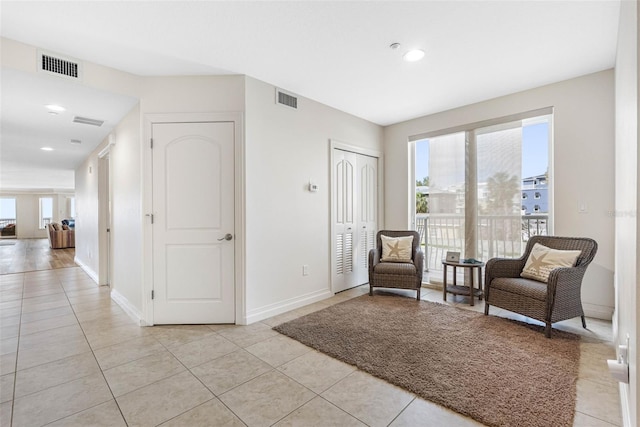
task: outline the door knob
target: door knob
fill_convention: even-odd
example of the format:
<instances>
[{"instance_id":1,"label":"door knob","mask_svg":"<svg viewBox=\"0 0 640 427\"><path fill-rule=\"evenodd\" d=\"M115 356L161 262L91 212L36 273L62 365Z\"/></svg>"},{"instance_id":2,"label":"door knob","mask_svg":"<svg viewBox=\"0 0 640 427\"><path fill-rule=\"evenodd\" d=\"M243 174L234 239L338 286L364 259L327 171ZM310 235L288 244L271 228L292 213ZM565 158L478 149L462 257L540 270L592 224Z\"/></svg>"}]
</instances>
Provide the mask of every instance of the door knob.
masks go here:
<instances>
[{"instance_id":1,"label":"door knob","mask_svg":"<svg viewBox=\"0 0 640 427\"><path fill-rule=\"evenodd\" d=\"M233 239L233 238L232 234L228 233L222 238L216 240L220 241L224 241L223 240L229 241Z\"/></svg>"}]
</instances>

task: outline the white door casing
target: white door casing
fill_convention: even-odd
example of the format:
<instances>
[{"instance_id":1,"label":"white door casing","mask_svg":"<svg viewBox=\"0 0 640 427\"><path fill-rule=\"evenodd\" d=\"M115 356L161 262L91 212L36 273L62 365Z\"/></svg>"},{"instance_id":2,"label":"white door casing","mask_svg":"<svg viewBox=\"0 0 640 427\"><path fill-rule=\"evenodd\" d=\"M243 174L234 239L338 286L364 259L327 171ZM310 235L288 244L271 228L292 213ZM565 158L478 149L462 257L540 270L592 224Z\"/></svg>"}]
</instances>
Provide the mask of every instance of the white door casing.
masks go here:
<instances>
[{"instance_id":1,"label":"white door casing","mask_svg":"<svg viewBox=\"0 0 640 427\"><path fill-rule=\"evenodd\" d=\"M152 123L152 129L153 265L153 323L158 324L203 323L235 323L234 238L234 122L200 122L196 123Z\"/></svg>"}]
</instances>

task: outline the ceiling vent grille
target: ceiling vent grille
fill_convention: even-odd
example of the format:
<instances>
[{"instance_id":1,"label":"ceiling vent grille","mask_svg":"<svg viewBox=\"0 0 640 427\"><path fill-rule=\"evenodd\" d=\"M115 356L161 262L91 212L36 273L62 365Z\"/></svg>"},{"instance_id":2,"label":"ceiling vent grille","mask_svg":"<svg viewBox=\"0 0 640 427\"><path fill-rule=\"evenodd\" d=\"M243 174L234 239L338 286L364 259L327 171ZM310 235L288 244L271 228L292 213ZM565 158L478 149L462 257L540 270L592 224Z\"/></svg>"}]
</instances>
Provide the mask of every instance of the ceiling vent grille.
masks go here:
<instances>
[{"instance_id":1,"label":"ceiling vent grille","mask_svg":"<svg viewBox=\"0 0 640 427\"><path fill-rule=\"evenodd\" d=\"M75 116L73 120L74 123L86 124L89 125L101 127L104 122L103 120L98 120L84 117L76 116Z\"/></svg>"},{"instance_id":2,"label":"ceiling vent grille","mask_svg":"<svg viewBox=\"0 0 640 427\"><path fill-rule=\"evenodd\" d=\"M283 91L279 89L276 89L276 104L281 105L291 108L296 109L298 108L298 99L297 97Z\"/></svg>"},{"instance_id":3,"label":"ceiling vent grille","mask_svg":"<svg viewBox=\"0 0 640 427\"><path fill-rule=\"evenodd\" d=\"M54 54L48 52L38 51L38 67L39 71L76 80L82 78L82 65L80 62L70 58L66 58L60 55Z\"/></svg>"},{"instance_id":4,"label":"ceiling vent grille","mask_svg":"<svg viewBox=\"0 0 640 427\"><path fill-rule=\"evenodd\" d=\"M82 142L81 140L77 139L71 139L70 142L72 144L81 144Z\"/></svg>"}]
</instances>

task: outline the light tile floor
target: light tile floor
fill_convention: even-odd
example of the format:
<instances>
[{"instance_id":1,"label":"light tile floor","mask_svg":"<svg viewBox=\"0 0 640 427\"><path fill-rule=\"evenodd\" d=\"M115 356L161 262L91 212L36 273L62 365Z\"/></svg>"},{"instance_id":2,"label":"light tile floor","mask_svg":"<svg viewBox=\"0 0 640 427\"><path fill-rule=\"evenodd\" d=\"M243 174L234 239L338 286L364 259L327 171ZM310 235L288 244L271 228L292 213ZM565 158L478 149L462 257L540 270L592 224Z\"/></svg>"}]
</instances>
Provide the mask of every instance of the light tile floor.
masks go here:
<instances>
[{"instance_id":1,"label":"light tile floor","mask_svg":"<svg viewBox=\"0 0 640 427\"><path fill-rule=\"evenodd\" d=\"M272 426L475 426L479 424L300 344L273 331L271 326L368 292L366 287L355 288L323 301L247 326L198 325L139 327L110 299L108 288L98 287L79 267L0 276L0 344L0 426L154 426ZM604 426L621 425L617 384L608 377L605 359L615 357L611 344L611 323L588 318L589 330L583 330L578 319L557 324L558 328L577 333L583 336L575 426ZM466 298L449 296L449 305L483 311L483 302L470 307ZM423 299L442 302L442 292L424 288ZM491 309L492 314L526 320L509 312Z\"/></svg>"}]
</instances>

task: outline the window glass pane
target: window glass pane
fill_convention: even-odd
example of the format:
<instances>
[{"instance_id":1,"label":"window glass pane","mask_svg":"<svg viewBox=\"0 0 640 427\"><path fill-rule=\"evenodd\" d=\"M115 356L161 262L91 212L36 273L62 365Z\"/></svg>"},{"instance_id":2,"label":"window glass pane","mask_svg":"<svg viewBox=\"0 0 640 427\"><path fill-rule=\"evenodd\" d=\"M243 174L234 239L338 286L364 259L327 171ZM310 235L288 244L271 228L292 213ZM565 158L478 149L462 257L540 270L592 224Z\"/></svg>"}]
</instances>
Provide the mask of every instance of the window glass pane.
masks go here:
<instances>
[{"instance_id":1,"label":"window glass pane","mask_svg":"<svg viewBox=\"0 0 640 427\"><path fill-rule=\"evenodd\" d=\"M521 196L522 129L519 122L479 129L476 131L478 200L477 239L477 258L487 260L493 257L518 257L521 253L521 226L520 221L522 201Z\"/></svg>"},{"instance_id":2,"label":"window glass pane","mask_svg":"<svg viewBox=\"0 0 640 427\"><path fill-rule=\"evenodd\" d=\"M547 235L549 231L549 190L550 186L549 171L549 145L551 116L542 116L523 121L522 172L522 235L523 243L528 241L529 237L535 235Z\"/></svg>"},{"instance_id":3,"label":"window glass pane","mask_svg":"<svg viewBox=\"0 0 640 427\"><path fill-rule=\"evenodd\" d=\"M16 198L0 198L0 230L2 230L2 237L15 236L15 232L16 220L17 217L16 212ZM11 227L4 229L11 224Z\"/></svg>"},{"instance_id":4,"label":"window glass pane","mask_svg":"<svg viewBox=\"0 0 640 427\"><path fill-rule=\"evenodd\" d=\"M40 229L44 229L48 224L52 222L53 212L53 198L49 197L40 198Z\"/></svg>"},{"instance_id":5,"label":"window glass pane","mask_svg":"<svg viewBox=\"0 0 640 427\"><path fill-rule=\"evenodd\" d=\"M462 252L464 245L465 175L465 132L416 141L416 161L427 161L428 168L424 169L424 163L416 167L416 229L420 234L422 247L425 254L425 267L429 272L429 281L442 281L442 260L448 251Z\"/></svg>"}]
</instances>

